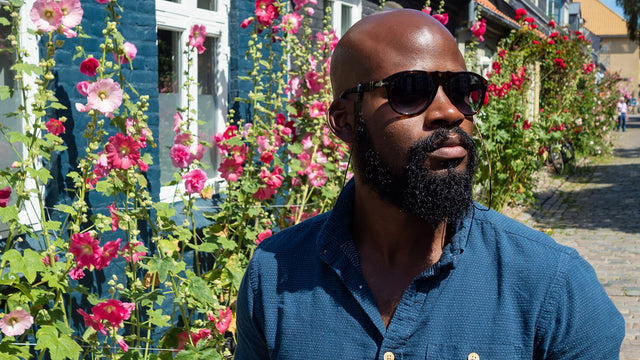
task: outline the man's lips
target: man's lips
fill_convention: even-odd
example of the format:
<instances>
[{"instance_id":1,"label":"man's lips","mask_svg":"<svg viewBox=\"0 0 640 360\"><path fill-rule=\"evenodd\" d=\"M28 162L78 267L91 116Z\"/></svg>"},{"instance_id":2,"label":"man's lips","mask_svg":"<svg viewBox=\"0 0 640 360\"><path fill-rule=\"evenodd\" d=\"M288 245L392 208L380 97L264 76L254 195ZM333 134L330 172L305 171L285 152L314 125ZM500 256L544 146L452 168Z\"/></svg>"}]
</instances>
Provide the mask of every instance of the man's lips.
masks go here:
<instances>
[{"instance_id":1,"label":"man's lips","mask_svg":"<svg viewBox=\"0 0 640 360\"><path fill-rule=\"evenodd\" d=\"M467 155L467 150L461 145L461 141L456 137L449 137L444 141L437 146L434 150L428 153L429 157L434 160L441 160L445 161L463 158Z\"/></svg>"}]
</instances>

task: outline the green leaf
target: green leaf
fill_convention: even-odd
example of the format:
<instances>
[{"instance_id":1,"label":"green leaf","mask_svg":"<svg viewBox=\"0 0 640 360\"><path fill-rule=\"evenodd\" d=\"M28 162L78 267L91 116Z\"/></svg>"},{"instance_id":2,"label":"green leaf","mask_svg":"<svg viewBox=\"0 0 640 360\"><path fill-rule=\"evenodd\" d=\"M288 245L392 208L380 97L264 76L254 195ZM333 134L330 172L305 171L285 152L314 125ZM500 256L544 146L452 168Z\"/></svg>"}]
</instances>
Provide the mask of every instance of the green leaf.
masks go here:
<instances>
[{"instance_id":1,"label":"green leaf","mask_svg":"<svg viewBox=\"0 0 640 360\"><path fill-rule=\"evenodd\" d=\"M14 345L15 340L13 336L4 336L0 344L0 360L12 360L29 359L32 357L29 351L29 345Z\"/></svg>"},{"instance_id":2,"label":"green leaf","mask_svg":"<svg viewBox=\"0 0 640 360\"><path fill-rule=\"evenodd\" d=\"M38 65L23 63L15 63L11 68L11 70L13 70L19 73L29 74L42 75L43 75L42 67L41 69Z\"/></svg>"},{"instance_id":3,"label":"green leaf","mask_svg":"<svg viewBox=\"0 0 640 360\"><path fill-rule=\"evenodd\" d=\"M200 349L189 347L188 348L180 352L175 356L174 360L194 360L198 359L215 360L222 360L221 356L216 350L211 348L205 349Z\"/></svg>"},{"instance_id":4,"label":"green leaf","mask_svg":"<svg viewBox=\"0 0 640 360\"><path fill-rule=\"evenodd\" d=\"M113 189L113 185L110 181L102 180L104 181L99 181L96 185L96 191L103 194L107 196L109 196L113 195L114 190Z\"/></svg>"},{"instance_id":5,"label":"green leaf","mask_svg":"<svg viewBox=\"0 0 640 360\"><path fill-rule=\"evenodd\" d=\"M30 249L26 249L24 252L24 258L16 249L11 249L4 254L2 258L10 263L11 271L14 273L23 273L26 279L31 283L35 280L38 271L44 271L44 265L41 260L42 256Z\"/></svg>"},{"instance_id":6,"label":"green leaf","mask_svg":"<svg viewBox=\"0 0 640 360\"><path fill-rule=\"evenodd\" d=\"M0 17L0 25L5 26L10 26L11 24L11 22L7 19L3 17Z\"/></svg>"},{"instance_id":7,"label":"green leaf","mask_svg":"<svg viewBox=\"0 0 640 360\"><path fill-rule=\"evenodd\" d=\"M64 110L68 108L67 107L57 102L52 102L50 105L51 108Z\"/></svg>"},{"instance_id":8,"label":"green leaf","mask_svg":"<svg viewBox=\"0 0 640 360\"><path fill-rule=\"evenodd\" d=\"M4 224L9 223L12 221L19 221L18 212L17 208L14 206L9 206L5 207L0 207L0 219Z\"/></svg>"},{"instance_id":9,"label":"green leaf","mask_svg":"<svg viewBox=\"0 0 640 360\"><path fill-rule=\"evenodd\" d=\"M218 243L223 249L228 250L233 250L235 249L237 245L235 241L233 241L221 236L217 240Z\"/></svg>"},{"instance_id":10,"label":"green leaf","mask_svg":"<svg viewBox=\"0 0 640 360\"><path fill-rule=\"evenodd\" d=\"M44 229L47 230L57 231L60 230L61 224L61 222L57 221L45 221L43 224Z\"/></svg>"},{"instance_id":11,"label":"green leaf","mask_svg":"<svg viewBox=\"0 0 640 360\"><path fill-rule=\"evenodd\" d=\"M210 289L205 281L201 278L196 276L197 277L192 277L189 284L189 288L190 292L195 299L202 303L212 306L216 304Z\"/></svg>"},{"instance_id":12,"label":"green leaf","mask_svg":"<svg viewBox=\"0 0 640 360\"><path fill-rule=\"evenodd\" d=\"M56 328L56 327L49 325L43 325L36 334L37 342L35 349L44 351L48 350L52 360L77 359L79 356L82 349L71 337L65 334L60 334Z\"/></svg>"},{"instance_id":13,"label":"green leaf","mask_svg":"<svg viewBox=\"0 0 640 360\"><path fill-rule=\"evenodd\" d=\"M12 95L11 89L7 86L0 86L0 100L4 100L13 96ZM2 19L1 17L0 19Z\"/></svg>"},{"instance_id":14,"label":"green leaf","mask_svg":"<svg viewBox=\"0 0 640 360\"><path fill-rule=\"evenodd\" d=\"M175 214L175 209L171 207L169 203L157 202L158 203L153 203L152 206L157 211L158 217L170 218L174 216Z\"/></svg>"},{"instance_id":15,"label":"green leaf","mask_svg":"<svg viewBox=\"0 0 640 360\"><path fill-rule=\"evenodd\" d=\"M75 216L77 213L77 211L72 207L68 205L64 204L58 204L54 206L56 209L62 212L64 212L72 216Z\"/></svg>"},{"instance_id":16,"label":"green leaf","mask_svg":"<svg viewBox=\"0 0 640 360\"><path fill-rule=\"evenodd\" d=\"M170 317L169 315L165 315L163 314L161 309L157 309L155 310L149 310L148 309L147 314L149 317L149 322L153 325L157 326L158 327L167 327L171 325L169 323Z\"/></svg>"}]
</instances>

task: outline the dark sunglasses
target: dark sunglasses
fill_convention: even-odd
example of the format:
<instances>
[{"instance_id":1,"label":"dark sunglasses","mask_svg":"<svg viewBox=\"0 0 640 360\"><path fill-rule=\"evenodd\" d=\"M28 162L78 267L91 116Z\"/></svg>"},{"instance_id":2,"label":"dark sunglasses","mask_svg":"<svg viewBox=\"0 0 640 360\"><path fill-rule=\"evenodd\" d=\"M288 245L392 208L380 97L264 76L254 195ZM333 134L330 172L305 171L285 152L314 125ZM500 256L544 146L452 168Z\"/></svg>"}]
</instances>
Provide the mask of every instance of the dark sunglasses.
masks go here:
<instances>
[{"instance_id":1,"label":"dark sunglasses","mask_svg":"<svg viewBox=\"0 0 640 360\"><path fill-rule=\"evenodd\" d=\"M418 70L410 70L396 73L380 81L374 81L359 84L355 87L346 90L341 94L341 98L348 94L355 93L361 95L365 92L374 90L382 87L386 88L388 101L392 109L399 114L407 116L413 116L424 112L434 99L439 87L442 86L445 93L451 102L463 115L468 116L474 115L479 111L483 104L487 87L487 80L480 75L472 72L463 71L459 72L444 72L434 71L430 72Z\"/></svg>"}]
</instances>

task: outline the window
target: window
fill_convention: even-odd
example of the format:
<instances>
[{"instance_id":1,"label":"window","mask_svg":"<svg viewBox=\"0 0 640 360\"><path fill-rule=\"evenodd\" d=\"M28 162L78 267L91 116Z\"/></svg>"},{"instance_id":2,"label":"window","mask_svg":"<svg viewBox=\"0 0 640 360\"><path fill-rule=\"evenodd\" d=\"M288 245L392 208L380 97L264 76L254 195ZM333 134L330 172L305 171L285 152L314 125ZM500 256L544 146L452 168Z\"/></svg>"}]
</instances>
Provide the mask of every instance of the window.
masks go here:
<instances>
[{"instance_id":1,"label":"window","mask_svg":"<svg viewBox=\"0 0 640 360\"><path fill-rule=\"evenodd\" d=\"M22 21L19 31L19 38L21 45L28 52L23 61L36 65L39 61L38 40L34 35L28 34L27 28L36 28L30 21L29 12L35 0L27 0L20 10ZM17 84L14 79L14 72L10 69L16 62L15 54L4 50L10 45L6 39L11 30L10 26L0 26L0 86L7 86L13 89ZM0 101L0 123L13 131L22 131L25 125L20 118L7 116L7 113L15 111L22 101L20 93L16 92L13 97ZM39 231L40 207L36 195L32 195L32 199L26 202L23 208L19 209L19 215L21 223L35 225L34 230ZM0 169L9 166L20 157L25 155L23 146L17 146L15 152L2 136L0 136ZM31 88L27 93L26 99L34 97L31 93L35 88L35 79L33 75L23 74L23 84L29 84ZM0 16L10 20L9 13L2 8L7 5L6 1L0 0ZM0 238L7 236L8 228L0 222ZM36 187L35 181L27 179L26 186L32 189Z\"/></svg>"},{"instance_id":2,"label":"window","mask_svg":"<svg viewBox=\"0 0 640 360\"><path fill-rule=\"evenodd\" d=\"M228 0L183 0L179 3L167 0L156 0L158 55L158 88L159 92L160 130L158 140L160 151L161 184L172 180L175 170L169 156L169 147L173 145L174 134L173 126L176 109L187 105L187 93L182 87L187 77L184 73L187 69L187 57L183 54L192 25L204 25L208 34L204 45L206 49L202 54L192 53L194 57L189 76L196 80L198 85L191 88L189 92L194 98L191 103L191 108L197 110L196 118L200 120L200 124L193 124L192 133L197 135L199 141L206 141L213 145L213 135L224 129L227 109L227 75L229 53L228 44ZM213 146L205 154L201 161L207 167L205 170L209 177L209 184L213 185L221 180L217 171L219 159L217 148ZM169 201L176 189L172 187L163 187L161 191L161 200Z\"/></svg>"},{"instance_id":3,"label":"window","mask_svg":"<svg viewBox=\"0 0 640 360\"><path fill-rule=\"evenodd\" d=\"M332 9L332 25L339 37L342 37L347 30L362 17L362 11L361 0L335 0L329 2Z\"/></svg>"}]
</instances>

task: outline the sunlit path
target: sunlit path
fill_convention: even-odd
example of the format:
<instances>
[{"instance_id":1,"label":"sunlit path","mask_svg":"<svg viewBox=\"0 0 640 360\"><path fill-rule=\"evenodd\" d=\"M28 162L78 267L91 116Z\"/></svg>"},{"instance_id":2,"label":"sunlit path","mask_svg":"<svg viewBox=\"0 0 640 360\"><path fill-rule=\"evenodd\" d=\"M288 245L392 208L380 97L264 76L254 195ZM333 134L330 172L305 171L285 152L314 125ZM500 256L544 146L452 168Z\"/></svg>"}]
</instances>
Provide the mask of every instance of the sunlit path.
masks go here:
<instances>
[{"instance_id":1,"label":"sunlit path","mask_svg":"<svg viewBox=\"0 0 640 360\"><path fill-rule=\"evenodd\" d=\"M636 116L628 119L626 132L614 133L616 147L613 157L600 161L575 175L566 179L549 179L558 186L556 190L544 190L538 195L541 207L520 213L516 218L538 229L551 229L553 237L559 242L573 247L594 266L600 280L607 292L624 316L626 321L626 336L622 347L621 360L640 359L640 171L640 117Z\"/></svg>"}]
</instances>

